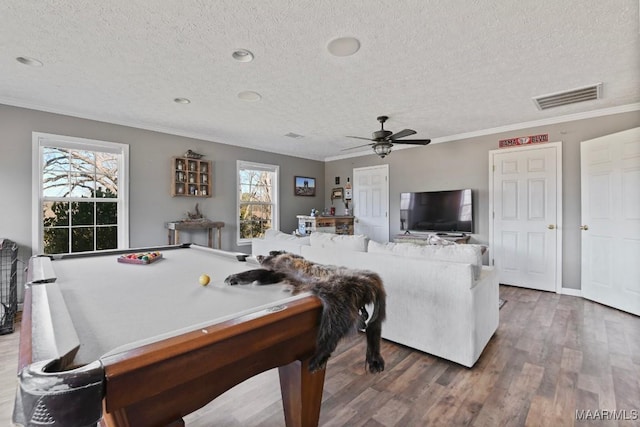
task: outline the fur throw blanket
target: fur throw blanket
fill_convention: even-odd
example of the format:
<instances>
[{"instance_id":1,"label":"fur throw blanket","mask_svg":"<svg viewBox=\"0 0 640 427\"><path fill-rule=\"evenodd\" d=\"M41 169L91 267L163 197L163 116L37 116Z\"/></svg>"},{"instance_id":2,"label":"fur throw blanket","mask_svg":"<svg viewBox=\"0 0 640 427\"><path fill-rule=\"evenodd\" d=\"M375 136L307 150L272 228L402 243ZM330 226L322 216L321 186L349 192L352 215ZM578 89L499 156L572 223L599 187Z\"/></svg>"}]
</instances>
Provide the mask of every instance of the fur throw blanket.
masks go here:
<instances>
[{"instance_id":1,"label":"fur throw blanket","mask_svg":"<svg viewBox=\"0 0 640 427\"><path fill-rule=\"evenodd\" d=\"M343 267L329 266L311 262L298 255L280 251L273 251L267 256L257 256L262 268L231 275L226 278L225 282L230 285L237 285L253 283L264 285L284 282L290 285L294 293L308 291L316 295L324 305L317 340L316 351L310 362L310 370L315 371L323 368L340 340L349 333L358 329L366 331L367 344L366 361L369 372L376 373L384 370L384 361L380 353L381 326L386 314L386 296L382 280L379 275L371 271L350 269ZM370 320L365 306L373 304L373 311Z\"/></svg>"}]
</instances>

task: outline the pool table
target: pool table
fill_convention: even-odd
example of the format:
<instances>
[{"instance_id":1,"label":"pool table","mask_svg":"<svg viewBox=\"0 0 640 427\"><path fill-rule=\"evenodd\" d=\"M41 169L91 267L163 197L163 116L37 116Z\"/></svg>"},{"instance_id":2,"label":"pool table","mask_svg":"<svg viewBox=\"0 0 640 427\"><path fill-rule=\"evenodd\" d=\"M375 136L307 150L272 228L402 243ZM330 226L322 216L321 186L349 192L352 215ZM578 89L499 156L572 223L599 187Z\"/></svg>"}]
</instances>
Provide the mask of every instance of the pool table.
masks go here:
<instances>
[{"instance_id":1,"label":"pool table","mask_svg":"<svg viewBox=\"0 0 640 427\"><path fill-rule=\"evenodd\" d=\"M13 420L25 425L76 426L184 426L182 417L196 410L237 384L261 372L278 366L286 426L314 426L318 423L325 371L309 372L307 363L314 351L322 308L320 300L310 294L292 295L283 284L265 285L228 286L222 282L230 274L259 267L250 257L195 245L185 244L97 253L31 257L28 267L19 351L19 383ZM162 256L148 264L119 263L117 258L127 252L159 251ZM205 287L198 282L201 274L208 274L212 281Z\"/></svg>"}]
</instances>

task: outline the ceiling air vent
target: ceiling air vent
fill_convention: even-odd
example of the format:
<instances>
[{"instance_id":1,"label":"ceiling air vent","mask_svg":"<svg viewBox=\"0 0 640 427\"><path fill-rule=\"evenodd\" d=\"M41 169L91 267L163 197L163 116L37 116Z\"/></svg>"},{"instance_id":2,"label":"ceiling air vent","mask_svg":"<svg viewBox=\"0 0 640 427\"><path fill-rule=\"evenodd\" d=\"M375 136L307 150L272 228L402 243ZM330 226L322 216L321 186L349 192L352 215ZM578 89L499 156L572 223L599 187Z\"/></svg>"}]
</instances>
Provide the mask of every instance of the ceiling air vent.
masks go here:
<instances>
[{"instance_id":1,"label":"ceiling air vent","mask_svg":"<svg viewBox=\"0 0 640 427\"><path fill-rule=\"evenodd\" d=\"M601 99L602 83L598 83L598 84L587 86L566 91L534 97L533 100L539 110L544 110L556 107L592 100Z\"/></svg>"}]
</instances>

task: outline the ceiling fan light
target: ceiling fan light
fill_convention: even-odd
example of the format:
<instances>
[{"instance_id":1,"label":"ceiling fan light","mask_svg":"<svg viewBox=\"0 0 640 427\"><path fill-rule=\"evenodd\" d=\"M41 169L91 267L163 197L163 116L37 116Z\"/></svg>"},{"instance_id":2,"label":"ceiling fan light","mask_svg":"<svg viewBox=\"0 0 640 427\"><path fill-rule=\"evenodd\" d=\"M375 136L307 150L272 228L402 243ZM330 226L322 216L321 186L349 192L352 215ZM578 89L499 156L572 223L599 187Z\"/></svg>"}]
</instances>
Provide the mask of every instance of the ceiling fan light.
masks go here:
<instances>
[{"instance_id":1,"label":"ceiling fan light","mask_svg":"<svg viewBox=\"0 0 640 427\"><path fill-rule=\"evenodd\" d=\"M386 142L381 142L383 143L374 144L373 149L376 154L382 158L386 157L391 151L392 150L393 144Z\"/></svg>"}]
</instances>

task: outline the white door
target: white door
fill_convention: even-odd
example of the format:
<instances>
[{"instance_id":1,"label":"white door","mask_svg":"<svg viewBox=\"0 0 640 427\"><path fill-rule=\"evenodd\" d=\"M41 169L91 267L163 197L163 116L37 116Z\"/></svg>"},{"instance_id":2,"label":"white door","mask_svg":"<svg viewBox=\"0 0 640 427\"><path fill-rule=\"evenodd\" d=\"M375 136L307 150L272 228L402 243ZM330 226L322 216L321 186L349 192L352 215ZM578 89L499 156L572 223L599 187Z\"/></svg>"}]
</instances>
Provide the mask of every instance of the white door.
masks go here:
<instances>
[{"instance_id":1,"label":"white door","mask_svg":"<svg viewBox=\"0 0 640 427\"><path fill-rule=\"evenodd\" d=\"M582 294L585 298L635 314L640 316L640 127L630 130L587 141L581 142L582 250Z\"/></svg>"},{"instance_id":2,"label":"white door","mask_svg":"<svg viewBox=\"0 0 640 427\"><path fill-rule=\"evenodd\" d=\"M494 150L490 152L491 177L490 182L490 246L493 262L497 269L499 277L499 283L547 291L560 292L561 288L561 196L561 143L554 143L537 146Z\"/></svg>"},{"instance_id":3,"label":"white door","mask_svg":"<svg viewBox=\"0 0 640 427\"><path fill-rule=\"evenodd\" d=\"M389 206L389 200L388 165L382 165L378 166L353 169L353 213L355 217L354 226L354 234L363 234L378 242L389 242L389 220L388 216Z\"/></svg>"}]
</instances>

